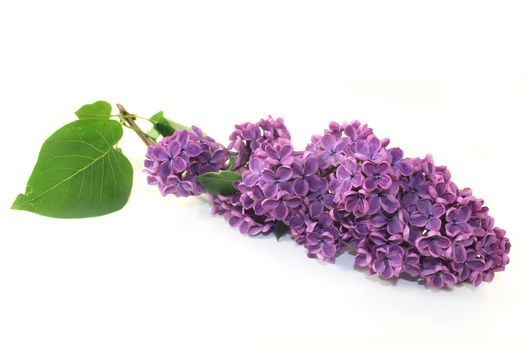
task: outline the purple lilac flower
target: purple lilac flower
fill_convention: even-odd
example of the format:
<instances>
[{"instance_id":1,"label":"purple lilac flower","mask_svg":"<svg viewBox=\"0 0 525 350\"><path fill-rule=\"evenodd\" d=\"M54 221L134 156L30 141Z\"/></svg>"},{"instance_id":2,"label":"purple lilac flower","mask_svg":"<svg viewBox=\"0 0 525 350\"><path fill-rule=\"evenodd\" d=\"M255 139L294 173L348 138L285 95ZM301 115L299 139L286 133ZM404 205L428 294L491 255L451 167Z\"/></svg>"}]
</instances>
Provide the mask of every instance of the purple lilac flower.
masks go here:
<instances>
[{"instance_id":1,"label":"purple lilac flower","mask_svg":"<svg viewBox=\"0 0 525 350\"><path fill-rule=\"evenodd\" d=\"M199 128L193 127L191 131L183 130L178 130L172 135L163 139L158 143L148 147L144 163L145 171L148 175L147 182L152 185L157 185L162 195L172 194L179 196L189 196L201 194L205 191L196 180L196 176L208 172L224 169L229 158L229 153L223 146L215 142L212 138L205 136Z\"/></svg>"},{"instance_id":2,"label":"purple lilac flower","mask_svg":"<svg viewBox=\"0 0 525 350\"><path fill-rule=\"evenodd\" d=\"M195 191L195 187L192 181L185 180L181 180L179 176L175 175L169 175L164 183L166 186L161 188L162 195L173 194L177 196L186 197L192 195Z\"/></svg>"},{"instance_id":3,"label":"purple lilac flower","mask_svg":"<svg viewBox=\"0 0 525 350\"><path fill-rule=\"evenodd\" d=\"M292 238L306 249L308 256L332 263L339 255L348 250L355 252L355 264L385 279L396 278L403 274L424 280L426 284L435 288L449 287L460 282L468 282L475 285L493 280L495 272L504 270L509 261L510 244L505 231L494 226L494 222L482 200L474 196L470 188L460 189L451 181L451 174L445 166L435 166L431 154L421 158L406 158L400 148L387 148L390 139L378 139L369 126L356 121L340 124L332 122L322 135L314 135L304 151L294 151L289 134L282 120L269 118L258 122L237 125L231 136L228 150L219 145L196 128L189 132L178 132L148 149L145 165L149 183L159 186L163 194L173 193L179 196L195 195L204 192L194 177L202 173L224 169L231 154L235 157L234 169L242 174L242 180L234 185L238 192L230 196L212 196L212 213L223 215L230 224L247 235L268 234L278 220L290 227Z\"/></svg>"},{"instance_id":4,"label":"purple lilac flower","mask_svg":"<svg viewBox=\"0 0 525 350\"><path fill-rule=\"evenodd\" d=\"M370 162L366 162L363 166L363 171L366 176L364 183L364 188L369 191L372 191L379 187L383 189L388 189L392 184L392 180L389 174L390 172L390 167L387 162L383 162L376 164Z\"/></svg>"},{"instance_id":5,"label":"purple lilac flower","mask_svg":"<svg viewBox=\"0 0 525 350\"><path fill-rule=\"evenodd\" d=\"M481 255L476 254L476 251L470 250L466 255L464 261L460 262L454 262L453 266L459 273L458 277L460 281L464 281L471 278L472 272L482 272L486 270L489 266L487 266L486 262L482 259ZM472 282L475 282L477 274L475 274ZM476 282L481 282L480 280Z\"/></svg>"},{"instance_id":6,"label":"purple lilac flower","mask_svg":"<svg viewBox=\"0 0 525 350\"><path fill-rule=\"evenodd\" d=\"M421 272L421 276L426 279L427 284L433 286L431 287L437 288L450 287L457 283L457 277L445 266L439 263L432 266L426 268Z\"/></svg>"},{"instance_id":7,"label":"purple lilac flower","mask_svg":"<svg viewBox=\"0 0 525 350\"><path fill-rule=\"evenodd\" d=\"M372 266L372 270L376 273L380 274L382 278L386 279L390 279L394 277L398 277L402 269L404 250L400 246L396 245L385 245L378 248L375 252L375 259Z\"/></svg>"},{"instance_id":8,"label":"purple lilac flower","mask_svg":"<svg viewBox=\"0 0 525 350\"><path fill-rule=\"evenodd\" d=\"M444 205L448 205L453 203L456 198L457 188L455 184L451 182L448 183L444 182L439 182L428 187L428 192L431 198L435 201Z\"/></svg>"},{"instance_id":9,"label":"purple lilac flower","mask_svg":"<svg viewBox=\"0 0 525 350\"><path fill-rule=\"evenodd\" d=\"M311 217L314 218L318 217L325 209L331 209L333 206L333 195L328 192L328 185L326 180L322 180L320 188L316 191L311 193L306 197L308 201L309 207L309 212Z\"/></svg>"},{"instance_id":10,"label":"purple lilac flower","mask_svg":"<svg viewBox=\"0 0 525 350\"><path fill-rule=\"evenodd\" d=\"M466 247L472 244L473 239L461 234L454 238L454 240L450 246L447 251L447 257L455 263L464 263L467 258L467 251Z\"/></svg>"},{"instance_id":11,"label":"purple lilac flower","mask_svg":"<svg viewBox=\"0 0 525 350\"><path fill-rule=\"evenodd\" d=\"M471 209L467 207L461 207L459 208L451 208L447 211L446 218L447 223L445 226L447 233L448 234L453 237L459 234L459 233L468 234L472 233L472 227L467 223L471 217Z\"/></svg>"},{"instance_id":12,"label":"purple lilac flower","mask_svg":"<svg viewBox=\"0 0 525 350\"><path fill-rule=\"evenodd\" d=\"M406 225L403 221L401 212L390 214L385 212L383 213L379 213L372 217L369 222L373 227L378 228L386 227L387 232L391 235L400 234L405 230Z\"/></svg>"},{"instance_id":13,"label":"purple lilac flower","mask_svg":"<svg viewBox=\"0 0 525 350\"><path fill-rule=\"evenodd\" d=\"M416 252L412 250L408 249L410 250L407 250L403 264L402 270L412 277L417 277L421 274L420 255Z\"/></svg>"},{"instance_id":14,"label":"purple lilac flower","mask_svg":"<svg viewBox=\"0 0 525 350\"><path fill-rule=\"evenodd\" d=\"M302 196L306 196L310 192L319 190L322 186L322 182L320 178L316 174L319 168L317 159L312 157L308 157L303 160L299 160L292 164L293 176L295 179L293 182L292 188L295 195Z\"/></svg>"},{"instance_id":15,"label":"purple lilac flower","mask_svg":"<svg viewBox=\"0 0 525 350\"><path fill-rule=\"evenodd\" d=\"M367 214L369 210L369 205L367 199L368 195L365 189L360 189L356 191L350 191L344 200L343 208L347 211L357 216L363 216Z\"/></svg>"},{"instance_id":16,"label":"purple lilac flower","mask_svg":"<svg viewBox=\"0 0 525 350\"><path fill-rule=\"evenodd\" d=\"M271 143L278 139L285 139L290 140L290 135L281 117L275 120L269 115L266 119L262 119L256 124L250 123L246 123L235 126L235 131L229 136L230 142L228 149L235 157L234 169L239 169L245 166L248 162L252 154L264 144Z\"/></svg>"},{"instance_id":17,"label":"purple lilac flower","mask_svg":"<svg viewBox=\"0 0 525 350\"><path fill-rule=\"evenodd\" d=\"M429 231L426 235L419 237L415 242L416 247L421 254L425 256L430 256L438 258L440 257L444 257L447 249L451 246L451 242L449 238L441 236L439 232L433 231Z\"/></svg>"},{"instance_id":18,"label":"purple lilac flower","mask_svg":"<svg viewBox=\"0 0 525 350\"><path fill-rule=\"evenodd\" d=\"M309 256L318 258L325 261L333 261L336 255L337 251L336 238L334 234L329 231L325 231L315 230L307 234L306 239L306 246L308 250Z\"/></svg>"},{"instance_id":19,"label":"purple lilac flower","mask_svg":"<svg viewBox=\"0 0 525 350\"><path fill-rule=\"evenodd\" d=\"M239 195L225 196L220 195L214 196L210 195L212 202L212 214L217 215L221 215L234 227L239 228L240 232L251 236L261 234L267 234L273 227L273 222L268 218L264 216L259 216L254 213L253 210L247 209L241 205Z\"/></svg>"},{"instance_id":20,"label":"purple lilac flower","mask_svg":"<svg viewBox=\"0 0 525 350\"><path fill-rule=\"evenodd\" d=\"M508 260L508 241L500 231L498 238L493 232L493 220L487 213L482 201L473 196L469 189L459 190L451 180L450 172L444 166L434 166L432 157L428 155L423 158L403 158L402 150L397 148L385 149L388 140L380 141L366 125L357 122L348 124L331 123L325 134L331 137L315 136L305 150L309 156L327 158L329 153L333 160L327 162L331 168L321 168L321 179L328 179L328 190L322 188L321 198L330 198L330 205L326 206L314 199L318 194L309 194L314 207L308 215L309 222L315 222L328 209L333 219L333 226L339 230L340 244L356 251L356 265L366 267L383 278L390 278L390 267L395 277L404 272L413 277L420 277L433 287L442 288L459 282L471 267L477 267L479 263L470 261L471 266L465 267L469 251L475 248L479 255L486 256L484 271L472 270L467 280L474 284L492 279L494 272L503 269ZM396 246L406 252L400 265L383 265L386 246ZM470 216L465 214L468 210L461 207L471 208ZM300 244L306 244L302 237ZM371 230L361 228L370 226ZM325 151L332 148L331 153ZM336 151L335 145L340 145Z\"/></svg>"},{"instance_id":21,"label":"purple lilac flower","mask_svg":"<svg viewBox=\"0 0 525 350\"><path fill-rule=\"evenodd\" d=\"M434 231L438 231L441 227L441 222L440 217L445 213L445 209L443 205L439 204L432 204L432 202L428 200L419 200L416 205L417 211L412 212L409 219L410 223L418 227L424 227L429 230Z\"/></svg>"},{"instance_id":22,"label":"purple lilac flower","mask_svg":"<svg viewBox=\"0 0 525 350\"><path fill-rule=\"evenodd\" d=\"M290 165L294 162L293 149L292 145L287 142L283 140L283 141L270 144L269 143L265 144L259 149L263 151L259 154L266 156L268 162L272 165Z\"/></svg>"},{"instance_id":23,"label":"purple lilac flower","mask_svg":"<svg viewBox=\"0 0 525 350\"><path fill-rule=\"evenodd\" d=\"M356 142L355 148L356 152L355 157L360 160L369 160L375 163L382 162L386 156L386 152L380 140L375 137L372 137L368 140L360 140Z\"/></svg>"},{"instance_id":24,"label":"purple lilac flower","mask_svg":"<svg viewBox=\"0 0 525 350\"><path fill-rule=\"evenodd\" d=\"M265 160L260 158L255 157L251 157L248 163L249 165L249 171L243 173L243 181L245 185L250 187L255 185L260 179L262 175L263 170L267 167Z\"/></svg>"},{"instance_id":25,"label":"purple lilac flower","mask_svg":"<svg viewBox=\"0 0 525 350\"><path fill-rule=\"evenodd\" d=\"M292 178L293 172L291 168L287 166L279 166L275 171L270 169L266 169L262 171L262 178L265 182L264 188L262 187L264 195L268 197L272 197L276 195L279 191L283 190L287 190L289 192L290 185L288 181Z\"/></svg>"},{"instance_id":26,"label":"purple lilac flower","mask_svg":"<svg viewBox=\"0 0 525 350\"><path fill-rule=\"evenodd\" d=\"M294 197L288 196L284 193L280 193L274 198L268 198L262 201L262 206L264 211L269 213L273 219L282 221L288 218L291 209L297 208L301 205L302 199L299 197Z\"/></svg>"},{"instance_id":27,"label":"purple lilac flower","mask_svg":"<svg viewBox=\"0 0 525 350\"><path fill-rule=\"evenodd\" d=\"M364 182L364 177L360 170L359 171L355 160L347 158L343 160L337 168L336 173L336 178L338 181L338 186L340 186L338 190L340 192L344 195L353 189L361 186Z\"/></svg>"},{"instance_id":28,"label":"purple lilac flower","mask_svg":"<svg viewBox=\"0 0 525 350\"><path fill-rule=\"evenodd\" d=\"M412 206L415 206L419 199L423 198L427 198L428 194L428 190L430 183L421 172L417 172L408 178L401 182L401 187L403 191L402 202L404 206L408 209Z\"/></svg>"},{"instance_id":29,"label":"purple lilac flower","mask_svg":"<svg viewBox=\"0 0 525 350\"><path fill-rule=\"evenodd\" d=\"M413 172L413 166L409 159L403 159L404 154L402 150L396 147L397 148L392 148L388 150L388 152L391 158L391 165L393 172L396 177L403 176L410 176Z\"/></svg>"},{"instance_id":30,"label":"purple lilac flower","mask_svg":"<svg viewBox=\"0 0 525 350\"><path fill-rule=\"evenodd\" d=\"M346 146L347 146L346 139L342 138L343 139L338 140L332 135L326 135L321 138L320 143L322 147L322 151L318 155L320 168L325 169L329 167L337 164L343 160L344 156L343 152Z\"/></svg>"},{"instance_id":31,"label":"purple lilac flower","mask_svg":"<svg viewBox=\"0 0 525 350\"><path fill-rule=\"evenodd\" d=\"M368 201L369 209L368 214L372 215L376 213L381 209L389 213L393 213L400 208L400 203L397 197L399 189L399 182L395 181L389 189L376 191L369 196Z\"/></svg>"},{"instance_id":32,"label":"purple lilac flower","mask_svg":"<svg viewBox=\"0 0 525 350\"><path fill-rule=\"evenodd\" d=\"M372 254L368 249L365 244L359 244L357 250L355 257L355 265L362 267L370 267L371 264L373 259Z\"/></svg>"}]
</instances>

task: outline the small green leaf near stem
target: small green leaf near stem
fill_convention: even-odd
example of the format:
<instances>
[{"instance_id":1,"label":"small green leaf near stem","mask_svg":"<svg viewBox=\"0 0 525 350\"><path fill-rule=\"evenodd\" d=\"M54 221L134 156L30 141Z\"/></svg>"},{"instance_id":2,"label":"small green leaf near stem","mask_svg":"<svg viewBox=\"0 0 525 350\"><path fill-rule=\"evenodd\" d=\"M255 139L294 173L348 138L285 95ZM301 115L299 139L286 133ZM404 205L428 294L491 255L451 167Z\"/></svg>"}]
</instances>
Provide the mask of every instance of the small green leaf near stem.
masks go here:
<instances>
[{"instance_id":1,"label":"small green leaf near stem","mask_svg":"<svg viewBox=\"0 0 525 350\"><path fill-rule=\"evenodd\" d=\"M191 130L191 128L181 124L175 122L165 117L163 112L161 111L154 115L149 119L152 124L154 128L158 133L164 137L170 136L177 130Z\"/></svg>"},{"instance_id":2,"label":"small green leaf near stem","mask_svg":"<svg viewBox=\"0 0 525 350\"><path fill-rule=\"evenodd\" d=\"M289 233L290 232L290 228L284 223L281 221L276 221L274 225L274 227L273 231L278 241L285 235Z\"/></svg>"},{"instance_id":3,"label":"small green leaf near stem","mask_svg":"<svg viewBox=\"0 0 525 350\"><path fill-rule=\"evenodd\" d=\"M242 179L241 174L235 172L229 171L221 171L217 172L210 172L197 176L197 180L204 188L208 193L216 195L230 195L234 194L236 190L234 186L234 182Z\"/></svg>"}]
</instances>

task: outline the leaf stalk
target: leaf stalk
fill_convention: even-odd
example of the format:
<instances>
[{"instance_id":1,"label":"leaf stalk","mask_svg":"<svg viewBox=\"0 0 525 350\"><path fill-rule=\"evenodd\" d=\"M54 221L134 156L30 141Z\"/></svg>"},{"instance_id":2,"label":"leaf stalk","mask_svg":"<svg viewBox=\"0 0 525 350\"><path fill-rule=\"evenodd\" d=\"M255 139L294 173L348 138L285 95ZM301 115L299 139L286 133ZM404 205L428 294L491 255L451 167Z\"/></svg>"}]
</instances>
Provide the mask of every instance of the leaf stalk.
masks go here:
<instances>
[{"instance_id":1,"label":"leaf stalk","mask_svg":"<svg viewBox=\"0 0 525 350\"><path fill-rule=\"evenodd\" d=\"M144 133L140 128L135 121L136 117L128 112L123 105L117 103L116 105L122 117L123 122L135 132L144 143L148 146L154 145L156 143Z\"/></svg>"}]
</instances>

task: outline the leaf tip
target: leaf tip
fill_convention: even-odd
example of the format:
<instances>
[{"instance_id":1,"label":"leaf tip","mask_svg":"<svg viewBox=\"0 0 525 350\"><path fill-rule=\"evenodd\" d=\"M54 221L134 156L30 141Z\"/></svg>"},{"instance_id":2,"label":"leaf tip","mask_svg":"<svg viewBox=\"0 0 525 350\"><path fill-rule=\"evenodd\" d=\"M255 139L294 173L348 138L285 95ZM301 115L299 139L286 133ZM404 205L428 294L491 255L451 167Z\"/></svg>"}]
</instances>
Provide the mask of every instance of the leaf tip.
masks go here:
<instances>
[{"instance_id":1,"label":"leaf tip","mask_svg":"<svg viewBox=\"0 0 525 350\"><path fill-rule=\"evenodd\" d=\"M18 194L11 206L10 209L17 210L26 210L26 208L24 207L26 195L24 194Z\"/></svg>"},{"instance_id":2,"label":"leaf tip","mask_svg":"<svg viewBox=\"0 0 525 350\"><path fill-rule=\"evenodd\" d=\"M110 103L102 100L99 100L92 103L81 106L74 114L80 119L95 118L110 118L112 111L112 107Z\"/></svg>"}]
</instances>

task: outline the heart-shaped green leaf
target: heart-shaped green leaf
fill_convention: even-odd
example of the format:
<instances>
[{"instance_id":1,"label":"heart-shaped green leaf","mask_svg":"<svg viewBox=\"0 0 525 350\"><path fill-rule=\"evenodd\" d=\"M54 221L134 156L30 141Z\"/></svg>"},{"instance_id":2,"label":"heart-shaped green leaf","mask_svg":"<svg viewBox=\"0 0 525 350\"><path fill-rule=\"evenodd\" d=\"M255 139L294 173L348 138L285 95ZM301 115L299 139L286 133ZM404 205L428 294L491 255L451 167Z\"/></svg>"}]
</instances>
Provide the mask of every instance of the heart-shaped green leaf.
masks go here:
<instances>
[{"instance_id":1,"label":"heart-shaped green leaf","mask_svg":"<svg viewBox=\"0 0 525 350\"><path fill-rule=\"evenodd\" d=\"M91 104L87 104L83 106L78 110L75 113L79 119L84 119L101 118L106 119L111 117L112 109L112 105L105 101L97 101Z\"/></svg>"},{"instance_id":2,"label":"heart-shaped green leaf","mask_svg":"<svg viewBox=\"0 0 525 350\"><path fill-rule=\"evenodd\" d=\"M133 171L130 162L115 146L122 136L122 127L117 121L96 119L83 119L66 125L58 130L45 141L41 149L38 160L28 181L25 194L18 195L12 206L13 209L25 210L48 216L62 218L74 218L98 216L113 212L123 207L128 200L132 185Z\"/></svg>"}]
</instances>

